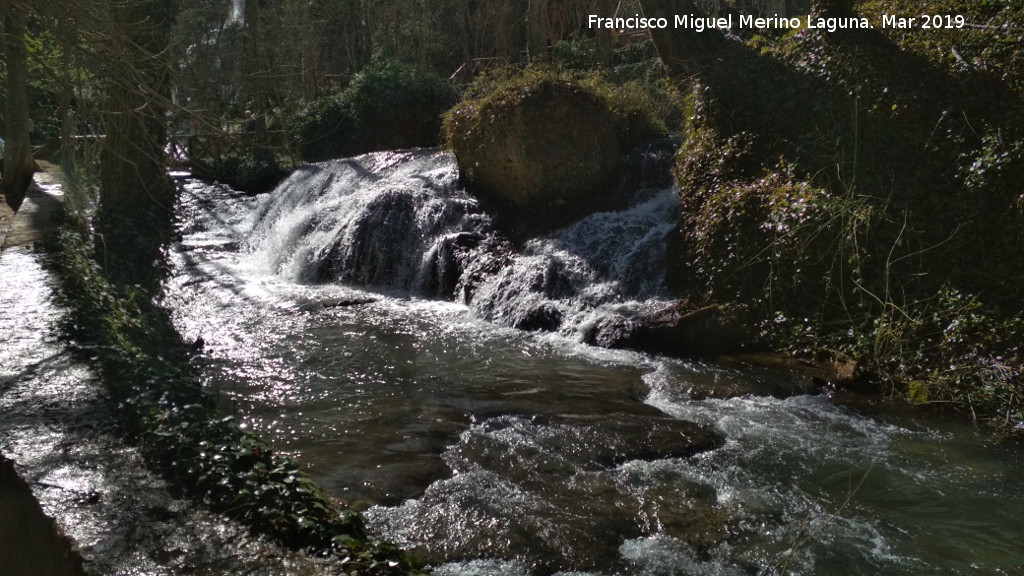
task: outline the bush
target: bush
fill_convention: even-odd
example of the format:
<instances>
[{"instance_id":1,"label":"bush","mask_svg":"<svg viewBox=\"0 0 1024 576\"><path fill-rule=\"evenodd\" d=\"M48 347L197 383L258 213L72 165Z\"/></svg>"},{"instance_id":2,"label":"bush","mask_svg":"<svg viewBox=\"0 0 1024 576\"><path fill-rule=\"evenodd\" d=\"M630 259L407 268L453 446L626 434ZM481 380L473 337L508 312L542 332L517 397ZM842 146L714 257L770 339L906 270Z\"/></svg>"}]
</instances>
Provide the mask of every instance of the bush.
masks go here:
<instances>
[{"instance_id":1,"label":"bush","mask_svg":"<svg viewBox=\"0 0 1024 576\"><path fill-rule=\"evenodd\" d=\"M1024 176L1024 107L1019 89L1018 51L987 30L989 43L977 32L901 31L895 41L876 29L833 33L802 30L768 37L758 36L745 45L726 43L719 55L722 64L707 69L692 90L684 143L675 166L684 215L670 252L670 283L695 304L742 305L766 342L774 348L811 354L848 355L886 382L893 394L952 406L1010 431L1021 431L1019 388L1022 369L1020 324L1024 313L1024 219L1019 183ZM984 70L949 58L952 49L968 44L991 56ZM965 10L979 10L982 3L1016 23L1024 12L997 3L973 2ZM929 2L934 12L959 12L949 2ZM883 10L882 3L868 2L867 10Z\"/></svg>"},{"instance_id":2,"label":"bush","mask_svg":"<svg viewBox=\"0 0 1024 576\"><path fill-rule=\"evenodd\" d=\"M193 176L216 180L239 190L250 193L261 193L271 190L287 176L288 170L283 167L272 150L264 147L255 147L243 154L230 154L215 159L201 158L193 162Z\"/></svg>"},{"instance_id":3,"label":"bush","mask_svg":"<svg viewBox=\"0 0 1024 576\"><path fill-rule=\"evenodd\" d=\"M318 161L331 158L355 155L371 151L422 146L433 146L439 143L442 113L455 103L454 90L439 76L399 62L388 61L383 63L372 63L355 75L346 89L338 93L307 104L286 124L295 142L300 157L306 161Z\"/></svg>"}]
</instances>

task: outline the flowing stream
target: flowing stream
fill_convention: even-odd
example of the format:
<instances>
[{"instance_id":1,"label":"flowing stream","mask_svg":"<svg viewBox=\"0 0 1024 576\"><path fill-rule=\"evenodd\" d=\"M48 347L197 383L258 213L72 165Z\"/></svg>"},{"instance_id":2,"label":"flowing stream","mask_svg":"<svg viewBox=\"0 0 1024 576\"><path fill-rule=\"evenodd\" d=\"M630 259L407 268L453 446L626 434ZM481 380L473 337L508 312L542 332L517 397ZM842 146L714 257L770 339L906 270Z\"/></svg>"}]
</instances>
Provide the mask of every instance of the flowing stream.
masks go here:
<instances>
[{"instance_id":1,"label":"flowing stream","mask_svg":"<svg viewBox=\"0 0 1024 576\"><path fill-rule=\"evenodd\" d=\"M514 247L493 231L488 217L459 186L456 165L446 153L421 150L377 154L303 167L272 194L253 199L217 185L185 180L181 204L181 237L170 253L173 269L165 298L182 333L202 346L205 384L251 428L300 461L330 494L365 512L372 530L427 559L438 574L876 574L1011 574L1024 572L1024 460L1019 449L998 445L965 425L914 413L855 411L834 405L826 395L710 397L699 392L718 388L755 391L800 379L782 372L687 361L586 345L663 303L664 236L672 229L676 208L673 191L640 185L623 211L594 215L555 234Z\"/></svg>"},{"instance_id":2,"label":"flowing stream","mask_svg":"<svg viewBox=\"0 0 1024 576\"><path fill-rule=\"evenodd\" d=\"M45 234L46 207L58 204L63 192L50 173L39 174L18 216L19 222L0 254L0 277L5 283L0 295L0 455L11 462L0 460L0 576L82 574L75 560L83 562L84 575L166 576L188 574L271 576L317 576L339 574L337 563L284 549L267 539L249 534L245 527L180 496L147 467L139 450L126 440L109 397L96 372L58 335L66 311L58 302L55 279L44 265L44 254L32 248ZM71 543L76 553L66 554Z\"/></svg>"}]
</instances>

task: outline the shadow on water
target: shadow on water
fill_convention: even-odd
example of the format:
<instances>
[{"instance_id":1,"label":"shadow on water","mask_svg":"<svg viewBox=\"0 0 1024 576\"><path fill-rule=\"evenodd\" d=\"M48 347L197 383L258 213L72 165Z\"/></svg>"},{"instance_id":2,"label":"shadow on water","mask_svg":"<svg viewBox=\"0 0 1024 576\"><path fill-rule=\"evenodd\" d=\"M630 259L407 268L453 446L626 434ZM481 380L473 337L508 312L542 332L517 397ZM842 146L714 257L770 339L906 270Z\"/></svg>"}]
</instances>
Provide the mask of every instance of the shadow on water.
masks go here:
<instances>
[{"instance_id":1,"label":"shadow on water","mask_svg":"<svg viewBox=\"0 0 1024 576\"><path fill-rule=\"evenodd\" d=\"M0 574L7 576L84 576L83 561L71 542L59 532L53 520L44 514L28 486L18 475L11 461L0 455Z\"/></svg>"}]
</instances>

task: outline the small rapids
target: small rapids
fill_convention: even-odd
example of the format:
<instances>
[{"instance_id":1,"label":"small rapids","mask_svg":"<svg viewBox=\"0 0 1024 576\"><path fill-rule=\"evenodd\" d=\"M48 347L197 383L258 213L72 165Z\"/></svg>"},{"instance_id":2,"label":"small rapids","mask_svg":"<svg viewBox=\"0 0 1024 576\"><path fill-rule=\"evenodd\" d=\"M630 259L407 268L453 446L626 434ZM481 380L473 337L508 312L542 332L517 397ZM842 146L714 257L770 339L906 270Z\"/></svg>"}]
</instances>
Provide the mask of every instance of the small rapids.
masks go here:
<instances>
[{"instance_id":1,"label":"small rapids","mask_svg":"<svg viewBox=\"0 0 1024 576\"><path fill-rule=\"evenodd\" d=\"M188 500L174 496L171 486L148 470L139 451L126 441L102 383L87 363L82 362L58 336L58 327L65 310L55 302L55 283L40 254L25 246L6 247L0 257L0 277L7 283L0 295L0 454L16 463L15 467L40 505L14 490L6 477L0 492L0 571L4 576L26 574L77 574L81 572L58 570L64 549L54 545L56 532L68 537L84 563L84 574L158 576L174 574L322 575L338 573L336 564L282 549L266 539L252 536L243 527ZM59 195L59 187L47 184L45 193Z\"/></svg>"},{"instance_id":2,"label":"small rapids","mask_svg":"<svg viewBox=\"0 0 1024 576\"><path fill-rule=\"evenodd\" d=\"M459 185L457 167L452 156L427 149L407 152L379 154L306 166L299 169L256 209L250 245L254 248L249 262L256 268L301 283L333 282L465 303L481 318L515 328L559 332L579 340L593 340L602 324L622 322L655 304L656 297L663 295L664 239L674 226L678 202L672 189L635 191L636 203L622 212L595 214L550 236L532 239L519 251L495 232L490 218Z\"/></svg>"},{"instance_id":3,"label":"small rapids","mask_svg":"<svg viewBox=\"0 0 1024 576\"><path fill-rule=\"evenodd\" d=\"M183 184L181 240L173 247L166 302L184 336L202 344L205 385L249 427L301 462L325 490L365 512L372 530L420 555L441 575L624 574L639 575L1013 573L1024 571L1024 461L1018 449L992 444L972 429L919 414L861 413L833 405L826 396L707 398L695 390L798 378L787 373L682 360L586 345L596 329L625 322L667 299L662 274L665 239L678 209L671 190L642 187L623 211L593 215L551 235L514 246L495 231L488 215L460 187L454 162L447 154L425 150L376 154L304 167L268 197L250 198L220 186L190 180Z\"/></svg>"}]
</instances>

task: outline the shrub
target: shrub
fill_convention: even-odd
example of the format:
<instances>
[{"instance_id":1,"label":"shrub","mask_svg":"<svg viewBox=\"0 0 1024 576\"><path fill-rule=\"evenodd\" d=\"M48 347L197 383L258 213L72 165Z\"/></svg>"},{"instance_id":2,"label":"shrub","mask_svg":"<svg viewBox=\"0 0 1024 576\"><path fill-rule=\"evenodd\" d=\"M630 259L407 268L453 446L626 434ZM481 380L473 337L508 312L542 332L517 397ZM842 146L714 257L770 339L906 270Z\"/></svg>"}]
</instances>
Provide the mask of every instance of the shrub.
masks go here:
<instances>
[{"instance_id":1,"label":"shrub","mask_svg":"<svg viewBox=\"0 0 1024 576\"><path fill-rule=\"evenodd\" d=\"M354 76L345 90L305 105L286 125L293 137L300 157L307 161L316 161L379 150L438 145L442 113L456 101L453 89L439 76L399 62L387 61L382 63L372 63Z\"/></svg>"},{"instance_id":2,"label":"shrub","mask_svg":"<svg viewBox=\"0 0 1024 576\"><path fill-rule=\"evenodd\" d=\"M235 189L251 193L259 193L271 190L288 174L288 170L282 165L272 150L264 147L254 147L242 154L230 154L214 159L201 158L193 163L193 175L200 178L210 178L228 185Z\"/></svg>"},{"instance_id":3,"label":"shrub","mask_svg":"<svg viewBox=\"0 0 1024 576\"><path fill-rule=\"evenodd\" d=\"M748 46L729 43L722 49L720 65L707 69L690 93L690 112L675 170L683 205L681 226L670 249L670 283L697 304L741 304L771 347L810 354L849 355L889 384L890 393L954 407L1011 431L1021 432L1019 384L1023 371L1020 349L1024 294L1024 213L1019 184L1024 175L1024 124L1017 49L999 40L1012 26L986 40L976 31L901 31L895 40L874 29L826 34L811 29L754 38ZM961 45L970 45L992 56L985 71L948 56ZM995 2L972 2L963 10L1000 13L1005 22L1017 22L1024 12ZM929 10L958 12L947 2L932 1ZM883 10L882 3L868 2L867 10ZM1000 21L990 13L986 22Z\"/></svg>"}]
</instances>

